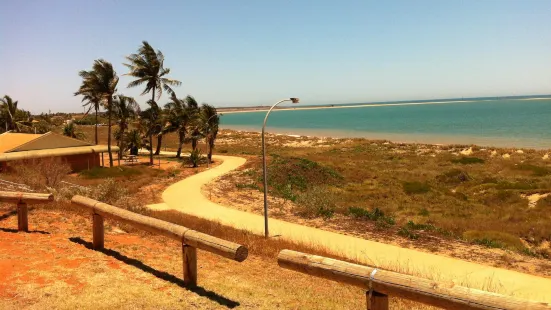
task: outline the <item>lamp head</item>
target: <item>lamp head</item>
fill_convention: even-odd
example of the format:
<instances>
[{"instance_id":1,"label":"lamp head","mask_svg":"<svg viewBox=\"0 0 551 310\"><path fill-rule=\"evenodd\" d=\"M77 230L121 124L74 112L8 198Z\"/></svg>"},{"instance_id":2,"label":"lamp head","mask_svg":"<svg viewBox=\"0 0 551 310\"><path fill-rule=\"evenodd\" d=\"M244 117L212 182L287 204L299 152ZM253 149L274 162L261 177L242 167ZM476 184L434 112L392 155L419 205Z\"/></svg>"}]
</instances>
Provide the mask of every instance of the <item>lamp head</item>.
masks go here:
<instances>
[{"instance_id":1,"label":"lamp head","mask_svg":"<svg viewBox=\"0 0 551 310\"><path fill-rule=\"evenodd\" d=\"M290 100L291 100L293 104L295 104L299 103L299 98L290 98Z\"/></svg>"}]
</instances>

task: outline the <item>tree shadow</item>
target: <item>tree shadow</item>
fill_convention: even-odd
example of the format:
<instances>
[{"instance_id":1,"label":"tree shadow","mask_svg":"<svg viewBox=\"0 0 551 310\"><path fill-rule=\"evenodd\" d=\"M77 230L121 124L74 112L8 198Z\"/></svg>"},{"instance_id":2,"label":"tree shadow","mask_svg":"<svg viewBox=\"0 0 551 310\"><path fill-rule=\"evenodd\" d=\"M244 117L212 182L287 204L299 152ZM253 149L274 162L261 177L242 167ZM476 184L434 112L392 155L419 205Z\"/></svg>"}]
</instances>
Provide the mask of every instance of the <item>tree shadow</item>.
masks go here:
<instances>
[{"instance_id":1,"label":"tree shadow","mask_svg":"<svg viewBox=\"0 0 551 310\"><path fill-rule=\"evenodd\" d=\"M234 308L240 305L240 303L229 299L223 296L199 286L192 286L185 284L183 280L166 272L157 270L136 259L128 257L114 250L103 248L105 249L95 250L114 258L126 264L133 266L158 278L172 283L192 292L216 302L219 304L228 308ZM93 243L86 241L79 237L72 237L68 239L72 242L80 244L84 246L88 249L94 250L93 247Z\"/></svg>"},{"instance_id":2,"label":"tree shadow","mask_svg":"<svg viewBox=\"0 0 551 310\"><path fill-rule=\"evenodd\" d=\"M0 231L4 232L13 233L18 233L20 232L16 229L6 228L1 228L0 226ZM37 230L32 230L34 231L23 232L26 233L36 233L41 234L48 235L51 233L49 232Z\"/></svg>"}]
</instances>

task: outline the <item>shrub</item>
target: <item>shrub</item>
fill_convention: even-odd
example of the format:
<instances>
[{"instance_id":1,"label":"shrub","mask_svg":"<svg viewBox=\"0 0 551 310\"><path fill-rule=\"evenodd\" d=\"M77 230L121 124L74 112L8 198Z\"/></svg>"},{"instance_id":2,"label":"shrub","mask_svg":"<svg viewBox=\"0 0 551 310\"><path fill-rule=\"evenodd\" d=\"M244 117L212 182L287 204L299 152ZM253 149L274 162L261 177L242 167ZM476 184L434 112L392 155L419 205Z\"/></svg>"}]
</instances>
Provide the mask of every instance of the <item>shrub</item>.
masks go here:
<instances>
[{"instance_id":1,"label":"shrub","mask_svg":"<svg viewBox=\"0 0 551 310\"><path fill-rule=\"evenodd\" d=\"M116 204L117 201L127 195L127 191L125 187L121 187L114 179L108 178L103 182L99 184L99 185L92 189L90 195L95 199L108 204Z\"/></svg>"},{"instance_id":2,"label":"shrub","mask_svg":"<svg viewBox=\"0 0 551 310\"><path fill-rule=\"evenodd\" d=\"M463 238L468 241L488 247L493 248L507 248L522 251L525 247L519 238L513 235L504 232L496 231L483 231L471 230L463 233Z\"/></svg>"},{"instance_id":3,"label":"shrub","mask_svg":"<svg viewBox=\"0 0 551 310\"><path fill-rule=\"evenodd\" d=\"M437 180L444 183L451 184L458 184L471 180L471 179L467 172L465 172L459 169L453 169L441 175L437 176Z\"/></svg>"},{"instance_id":4,"label":"shrub","mask_svg":"<svg viewBox=\"0 0 551 310\"><path fill-rule=\"evenodd\" d=\"M545 167L529 164L523 163L516 166L515 165L515 169L524 171L528 171L532 172L533 176L545 176L551 174L551 169Z\"/></svg>"},{"instance_id":5,"label":"shrub","mask_svg":"<svg viewBox=\"0 0 551 310\"><path fill-rule=\"evenodd\" d=\"M417 240L420 236L411 231L406 227L402 227L398 230L397 234L401 236L405 237L412 240Z\"/></svg>"},{"instance_id":6,"label":"shrub","mask_svg":"<svg viewBox=\"0 0 551 310\"><path fill-rule=\"evenodd\" d=\"M71 172L71 168L66 161L56 157L49 158L46 158L34 160L28 160L20 162L11 166L17 178L17 182L26 184L32 188L41 190L47 188L54 188Z\"/></svg>"},{"instance_id":7,"label":"shrub","mask_svg":"<svg viewBox=\"0 0 551 310\"><path fill-rule=\"evenodd\" d=\"M326 188L321 187L317 186L309 190L304 193L299 195L296 200L297 206L297 213L301 216L309 218L321 217L325 219L329 219L334 215L335 209L335 198L331 191Z\"/></svg>"},{"instance_id":8,"label":"shrub","mask_svg":"<svg viewBox=\"0 0 551 310\"><path fill-rule=\"evenodd\" d=\"M482 159L477 157L463 157L459 158L450 160L454 163L463 164L463 165L470 164L482 164L486 161Z\"/></svg>"},{"instance_id":9,"label":"shrub","mask_svg":"<svg viewBox=\"0 0 551 310\"><path fill-rule=\"evenodd\" d=\"M118 177L126 177L135 176L143 173L139 169L130 167L119 166L117 167L113 167L109 168L103 167L95 167L89 170L85 170L80 172L80 176L89 179L117 178Z\"/></svg>"},{"instance_id":10,"label":"shrub","mask_svg":"<svg viewBox=\"0 0 551 310\"><path fill-rule=\"evenodd\" d=\"M430 191L430 187L427 183L423 183L415 181L411 182L404 182L402 183L404 192L409 195L416 194L422 194L426 193Z\"/></svg>"},{"instance_id":11,"label":"shrub","mask_svg":"<svg viewBox=\"0 0 551 310\"><path fill-rule=\"evenodd\" d=\"M425 208L424 207L421 211L420 209L419 215L424 216L429 216L430 212Z\"/></svg>"},{"instance_id":12,"label":"shrub","mask_svg":"<svg viewBox=\"0 0 551 310\"><path fill-rule=\"evenodd\" d=\"M198 167L199 164L202 158L202 154L200 149L198 148L194 149L196 150L191 151L189 156L188 159L189 163L191 164L193 168Z\"/></svg>"}]
</instances>

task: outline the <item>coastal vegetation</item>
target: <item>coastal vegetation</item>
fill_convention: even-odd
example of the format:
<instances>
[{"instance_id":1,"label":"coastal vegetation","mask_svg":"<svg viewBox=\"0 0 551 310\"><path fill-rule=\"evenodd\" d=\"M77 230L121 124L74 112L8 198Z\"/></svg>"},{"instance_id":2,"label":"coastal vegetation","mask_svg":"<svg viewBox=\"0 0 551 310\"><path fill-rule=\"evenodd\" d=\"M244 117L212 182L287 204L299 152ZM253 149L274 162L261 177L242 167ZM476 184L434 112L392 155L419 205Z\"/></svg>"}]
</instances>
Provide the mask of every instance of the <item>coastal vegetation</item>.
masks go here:
<instances>
[{"instance_id":1,"label":"coastal vegetation","mask_svg":"<svg viewBox=\"0 0 551 310\"><path fill-rule=\"evenodd\" d=\"M272 216L318 226L320 222L316 218L324 220L326 226L341 231L395 243L395 235L404 239L403 243L430 250L442 249L450 242L480 245L544 259L551 258L549 243L551 239L551 210L549 206L551 187L551 167L545 151L487 148L475 146L406 144L360 139L342 139L295 137L269 135L269 196L280 197L270 203ZM254 144L257 133L223 131L219 148L229 153L247 157L248 161L243 169L222 178L205 190L213 197L240 209L239 200L262 206L262 167L259 153ZM471 148L473 155L465 156L460 153ZM261 207L253 207L254 212L262 213ZM539 194L542 198L534 201Z\"/></svg>"}]
</instances>

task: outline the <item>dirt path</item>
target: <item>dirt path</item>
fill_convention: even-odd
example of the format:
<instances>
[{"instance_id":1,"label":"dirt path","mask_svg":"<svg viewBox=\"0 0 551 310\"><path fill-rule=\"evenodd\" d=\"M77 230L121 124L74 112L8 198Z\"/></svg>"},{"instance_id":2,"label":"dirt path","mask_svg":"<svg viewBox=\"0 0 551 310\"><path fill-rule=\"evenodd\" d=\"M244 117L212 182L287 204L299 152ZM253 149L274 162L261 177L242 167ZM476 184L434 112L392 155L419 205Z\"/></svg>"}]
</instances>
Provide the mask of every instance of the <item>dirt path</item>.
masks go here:
<instances>
[{"instance_id":1,"label":"dirt path","mask_svg":"<svg viewBox=\"0 0 551 310\"><path fill-rule=\"evenodd\" d=\"M281 238L329 249L336 254L374 266L397 271L405 272L433 279L444 281L452 281L457 284L540 301L551 302L551 279L540 277L436 255L344 235L274 219L270 219L270 235L274 238ZM224 162L215 168L192 176L170 186L162 195L164 203L149 206L155 209L173 209L188 214L238 228L247 230L260 235L264 234L264 224L262 216L245 212L219 205L211 201L201 193L201 187L212 180L241 166L247 161L243 158L228 156L215 156L214 158Z\"/></svg>"}]
</instances>

